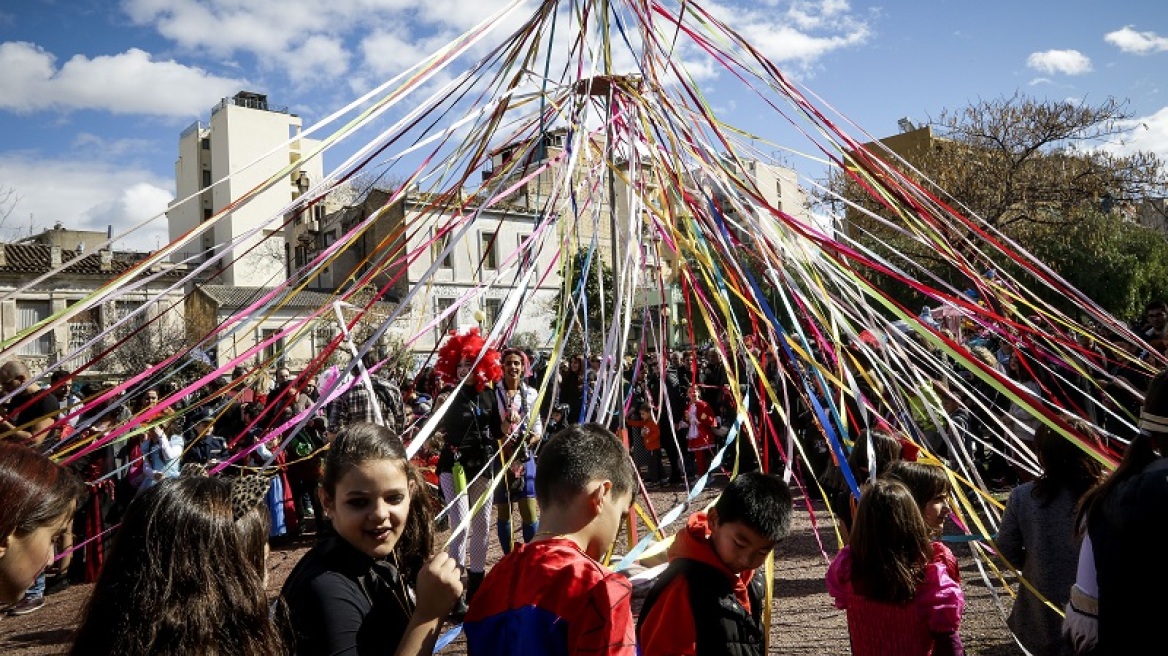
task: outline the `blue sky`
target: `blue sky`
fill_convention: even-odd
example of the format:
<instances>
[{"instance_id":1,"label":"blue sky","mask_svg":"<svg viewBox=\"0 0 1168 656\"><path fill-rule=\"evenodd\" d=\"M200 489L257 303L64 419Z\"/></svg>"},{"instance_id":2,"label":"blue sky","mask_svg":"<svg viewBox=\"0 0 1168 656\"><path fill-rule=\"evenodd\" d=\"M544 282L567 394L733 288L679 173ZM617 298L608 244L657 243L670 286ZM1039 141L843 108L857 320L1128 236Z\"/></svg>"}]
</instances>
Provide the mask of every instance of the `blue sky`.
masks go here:
<instances>
[{"instance_id":1,"label":"blue sky","mask_svg":"<svg viewBox=\"0 0 1168 656\"><path fill-rule=\"evenodd\" d=\"M244 89L267 93L273 105L287 105L310 125L474 24L503 2L497 0L343 0L333 3L305 0L15 0L0 7L0 191L11 190L16 204L0 232L6 239L60 222L71 228L119 230L163 210L172 195L178 132L208 112L220 98ZM1116 148L1153 150L1168 159L1168 1L1136 0L1109 3L1081 0L1001 2L819 0L722 0L707 3L785 70L875 137L895 133L901 116L922 124L945 109L1020 92L1045 98L1100 101L1110 96L1128 100L1133 129ZM775 116L761 113L732 79L709 68L698 78L724 120L788 143ZM121 245L146 249L158 248L166 232L161 220L153 229ZM325 168L337 166L356 144L329 154ZM811 176L814 166L789 156L790 163Z\"/></svg>"}]
</instances>

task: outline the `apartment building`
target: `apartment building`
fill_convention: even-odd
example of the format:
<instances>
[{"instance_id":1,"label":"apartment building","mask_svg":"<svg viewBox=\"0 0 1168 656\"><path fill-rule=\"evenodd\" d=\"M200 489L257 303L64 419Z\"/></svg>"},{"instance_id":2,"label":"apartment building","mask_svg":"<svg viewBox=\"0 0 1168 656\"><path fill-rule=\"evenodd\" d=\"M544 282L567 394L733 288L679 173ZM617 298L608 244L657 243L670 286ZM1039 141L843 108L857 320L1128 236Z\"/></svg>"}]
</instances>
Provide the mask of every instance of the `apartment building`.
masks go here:
<instances>
[{"instance_id":1,"label":"apartment building","mask_svg":"<svg viewBox=\"0 0 1168 656\"><path fill-rule=\"evenodd\" d=\"M212 109L209 122L196 121L179 135L179 156L175 166L176 198L167 213L171 241L202 225L291 165L290 172L217 220L195 243L175 257L196 264L222 251L236 239L258 228L252 235L230 249L221 269L208 282L212 284L264 287L282 282L286 271L286 248L281 234L287 205L323 177L322 158L307 159L319 142L301 137L301 118L285 109L270 106L266 95L243 91L224 99Z\"/></svg>"}]
</instances>

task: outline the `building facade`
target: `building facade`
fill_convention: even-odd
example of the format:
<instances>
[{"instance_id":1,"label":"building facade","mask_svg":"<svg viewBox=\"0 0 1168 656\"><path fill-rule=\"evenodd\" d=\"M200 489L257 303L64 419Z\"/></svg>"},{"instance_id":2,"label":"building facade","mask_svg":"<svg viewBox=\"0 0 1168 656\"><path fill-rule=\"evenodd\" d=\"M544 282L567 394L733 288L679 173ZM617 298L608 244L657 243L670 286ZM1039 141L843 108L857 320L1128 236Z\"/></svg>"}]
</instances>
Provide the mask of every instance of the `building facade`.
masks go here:
<instances>
[{"instance_id":1,"label":"building facade","mask_svg":"<svg viewBox=\"0 0 1168 656\"><path fill-rule=\"evenodd\" d=\"M182 267L165 264L141 271L131 280L145 282L112 300L86 310L34 340L28 341L6 352L24 361L34 373L42 372L50 365L64 360L64 367L73 370L84 368L88 376L122 375L172 354L183 345L182 285L175 285L185 273ZM0 340L6 341L91 295L113 279L124 276L148 254L101 250L86 252L44 244L0 244L0 308ZM26 283L62 266L64 270L31 286ZM107 333L101 339L93 341L100 333Z\"/></svg>"},{"instance_id":2,"label":"building facade","mask_svg":"<svg viewBox=\"0 0 1168 656\"><path fill-rule=\"evenodd\" d=\"M286 249L282 234L286 206L323 177L322 158L305 159L320 142L301 137L301 118L283 109L271 108L265 95L242 91L231 98L225 98L212 109L209 123L198 121L179 134L179 156L175 166L176 198L167 213L171 242L203 224L290 165L294 166L284 181L278 181L220 218L176 258L190 262L202 262L250 231L259 230L232 248L211 284L250 286L270 286L283 281L286 269Z\"/></svg>"},{"instance_id":3,"label":"building facade","mask_svg":"<svg viewBox=\"0 0 1168 656\"><path fill-rule=\"evenodd\" d=\"M485 332L493 328L510 293L523 294L511 334L532 333L541 344L550 340L554 300L561 286L558 271L551 271L558 246L553 243L531 244L541 214L522 205L503 203L482 211L443 257L443 251L460 225L459 213L470 214L476 209L456 194L445 200L430 194L411 193L391 204L389 192L374 189L358 204L329 213L318 224L307 222L290 228L289 243L294 244L293 268L303 268L324 248L342 238L357 225L380 211L379 215L357 239L326 266L318 267L309 286L322 290L345 289L370 270L375 272L368 284L377 290L388 286L387 302L409 301L390 333L392 339L410 341L410 349L419 354L429 353L448 331L477 325ZM515 276L522 266L535 266L537 273L528 289L519 291ZM435 324L436 318L457 305L445 320Z\"/></svg>"}]
</instances>

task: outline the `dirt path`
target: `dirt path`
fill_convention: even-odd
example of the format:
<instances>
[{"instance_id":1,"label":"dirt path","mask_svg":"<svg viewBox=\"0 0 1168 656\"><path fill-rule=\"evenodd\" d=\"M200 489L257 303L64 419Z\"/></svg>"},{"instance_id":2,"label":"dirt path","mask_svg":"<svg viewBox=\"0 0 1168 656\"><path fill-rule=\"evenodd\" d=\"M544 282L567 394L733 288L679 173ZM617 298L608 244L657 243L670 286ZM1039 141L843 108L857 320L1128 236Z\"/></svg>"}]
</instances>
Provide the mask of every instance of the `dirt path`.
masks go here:
<instances>
[{"instance_id":1,"label":"dirt path","mask_svg":"<svg viewBox=\"0 0 1168 656\"><path fill-rule=\"evenodd\" d=\"M776 554L775 591L776 599L772 615L771 654L828 656L849 654L845 614L833 608L824 583L827 561L821 554L808 513L796 511L792 536L781 545ZM71 635L92 585L75 585L48 598L45 608L31 615L0 618L0 653L21 656L66 653ZM1000 656L1020 654L978 573L967 547L960 546L954 550L960 560L967 605L961 632L968 654ZM269 564L269 593L276 594L294 564L310 545L308 540L273 551ZM836 537L821 503L813 502L820 535L829 554L835 554ZM679 493L655 492L651 495L657 511L663 513L683 498ZM465 645L459 639L442 654L465 654ZM496 546L490 563L500 557ZM712 492L698 500L704 502L712 498Z\"/></svg>"}]
</instances>

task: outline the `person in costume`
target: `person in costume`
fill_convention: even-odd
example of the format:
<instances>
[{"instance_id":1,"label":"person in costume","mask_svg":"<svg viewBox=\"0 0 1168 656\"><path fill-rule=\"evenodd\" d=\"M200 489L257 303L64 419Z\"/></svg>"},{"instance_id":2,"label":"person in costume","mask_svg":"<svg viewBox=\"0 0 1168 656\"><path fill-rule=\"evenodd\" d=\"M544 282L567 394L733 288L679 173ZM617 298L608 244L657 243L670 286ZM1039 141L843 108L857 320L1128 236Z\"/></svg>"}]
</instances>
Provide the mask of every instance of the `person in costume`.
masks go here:
<instances>
[{"instance_id":1,"label":"person in costume","mask_svg":"<svg viewBox=\"0 0 1168 656\"><path fill-rule=\"evenodd\" d=\"M698 476L702 476L708 471L716 441L714 430L718 424L717 416L709 404L701 398L699 386L693 383L689 388L688 395L688 402L681 427L686 431L687 447L690 452L694 454Z\"/></svg>"},{"instance_id":2,"label":"person in costume","mask_svg":"<svg viewBox=\"0 0 1168 656\"><path fill-rule=\"evenodd\" d=\"M778 543L789 534L793 500L787 485L777 476L753 472L740 475L727 485L709 513L699 512L690 516L685 529L679 532L669 550L669 566L653 585L642 607L637 631L641 656L698 656L730 654L745 656L762 655L765 642L762 619L765 601L764 577L756 574Z\"/></svg>"},{"instance_id":3,"label":"person in costume","mask_svg":"<svg viewBox=\"0 0 1168 656\"><path fill-rule=\"evenodd\" d=\"M964 597L959 583L950 576L947 565L934 559L928 529L916 501L907 487L895 480L879 479L867 486L861 495L849 544L839 552L829 567L826 578L828 590L836 607L847 611L847 620L852 652L857 656L950 656L964 654L959 632Z\"/></svg>"},{"instance_id":4,"label":"person in costume","mask_svg":"<svg viewBox=\"0 0 1168 656\"><path fill-rule=\"evenodd\" d=\"M1150 382L1140 414L1139 433L1128 446L1120 464L1110 476L1082 497L1075 524L1083 536L1075 581L1067 608L1066 627L1078 654L1111 654L1146 653L1164 640L1161 633L1162 607L1151 601L1149 595L1168 588L1168 570L1148 560L1159 556L1168 546L1168 456L1168 371L1162 371Z\"/></svg>"},{"instance_id":5,"label":"person in costume","mask_svg":"<svg viewBox=\"0 0 1168 656\"><path fill-rule=\"evenodd\" d=\"M629 580L598 562L611 548L630 508L638 478L625 446L616 436L599 424L576 425L548 439L541 452L536 474L536 491L542 526L532 542L519 545L492 568L472 602L463 624L469 656L635 656L636 648L631 608L632 590Z\"/></svg>"},{"instance_id":6,"label":"person in costume","mask_svg":"<svg viewBox=\"0 0 1168 656\"><path fill-rule=\"evenodd\" d=\"M521 517L524 542L531 542L538 527L538 515L534 486L536 463L533 455L542 433L537 404L538 392L524 381L531 371L527 355L521 349L506 349L502 354L503 377L494 387L498 422L491 422L497 431L496 439L501 446L505 462L511 462L503 481L495 490L494 501L496 506L498 538L504 554L510 553L514 541L512 518L513 506L517 506Z\"/></svg>"},{"instance_id":7,"label":"person in costume","mask_svg":"<svg viewBox=\"0 0 1168 656\"><path fill-rule=\"evenodd\" d=\"M452 527L462 526L474 504L486 495L492 480L492 467L497 457L498 445L492 426L500 423L493 382L502 376L500 352L485 343L477 328L450 335L439 350L435 370L445 384L457 386L454 397L441 420L445 440L440 454L437 468L441 489L449 510L449 520ZM447 553L467 571L466 601L456 609L457 613L465 612L465 605L473 597L485 574L490 531L491 505L483 503L470 519L464 530L451 540Z\"/></svg>"},{"instance_id":8,"label":"person in costume","mask_svg":"<svg viewBox=\"0 0 1168 656\"><path fill-rule=\"evenodd\" d=\"M359 656L375 654L431 655L441 624L457 602L463 588L457 563L445 554L429 555L433 545L433 520L423 479L407 458L403 443L389 428L370 423L355 423L339 431L326 456L320 492L322 505L335 534L317 543L296 565L283 586L279 603L287 614L290 637L297 656L348 654Z\"/></svg>"},{"instance_id":9,"label":"person in costume","mask_svg":"<svg viewBox=\"0 0 1168 656\"><path fill-rule=\"evenodd\" d=\"M654 419L652 405L648 402L644 402L637 409L635 415L631 415L626 422L629 427L639 429L641 438L641 443L647 455L648 464L647 485L655 486L668 482L664 477L664 463L661 445L661 430L658 422Z\"/></svg>"}]
</instances>

